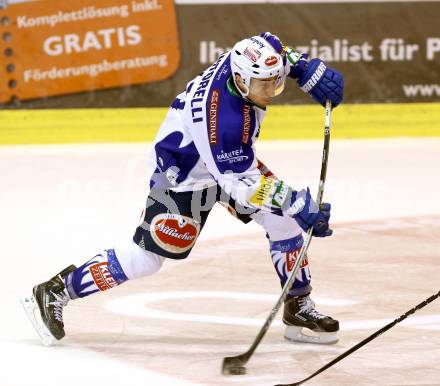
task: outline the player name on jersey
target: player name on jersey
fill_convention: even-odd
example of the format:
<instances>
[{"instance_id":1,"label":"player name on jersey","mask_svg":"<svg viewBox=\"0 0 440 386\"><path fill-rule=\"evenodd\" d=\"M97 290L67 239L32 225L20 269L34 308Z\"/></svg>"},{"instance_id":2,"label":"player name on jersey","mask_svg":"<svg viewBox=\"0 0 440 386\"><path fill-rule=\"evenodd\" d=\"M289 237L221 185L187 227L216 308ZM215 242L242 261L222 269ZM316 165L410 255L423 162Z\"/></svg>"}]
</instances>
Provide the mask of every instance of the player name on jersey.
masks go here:
<instances>
[{"instance_id":1,"label":"player name on jersey","mask_svg":"<svg viewBox=\"0 0 440 386\"><path fill-rule=\"evenodd\" d=\"M203 101L206 90L215 71L219 65L223 57L222 55L211 67L209 67L203 74L202 80L199 85L191 100L191 110L193 123L203 122L204 117L201 113L203 109L202 106Z\"/></svg>"}]
</instances>

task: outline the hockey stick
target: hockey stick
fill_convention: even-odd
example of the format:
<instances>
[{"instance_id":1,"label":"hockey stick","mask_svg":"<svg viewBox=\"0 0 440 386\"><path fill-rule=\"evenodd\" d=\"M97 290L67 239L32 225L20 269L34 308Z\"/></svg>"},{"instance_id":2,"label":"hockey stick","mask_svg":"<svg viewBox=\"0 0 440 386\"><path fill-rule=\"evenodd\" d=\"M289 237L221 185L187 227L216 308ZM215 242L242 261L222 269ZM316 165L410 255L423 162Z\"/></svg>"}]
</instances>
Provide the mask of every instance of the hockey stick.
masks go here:
<instances>
[{"instance_id":1,"label":"hockey stick","mask_svg":"<svg viewBox=\"0 0 440 386\"><path fill-rule=\"evenodd\" d=\"M438 293L433 295L405 313L396 319L357 344L334 359L319 369L308 377L300 381L294 383L288 384L279 384L275 386L295 386L300 385L313 378L338 362L360 348L376 338L399 323L405 319L409 316L413 314L418 310L424 307L439 297L440 297L440 290Z\"/></svg>"},{"instance_id":2,"label":"hockey stick","mask_svg":"<svg viewBox=\"0 0 440 386\"><path fill-rule=\"evenodd\" d=\"M288 293L306 254L308 248L311 241L313 228L310 227L306 235L303 246L285 285L279 298L249 349L244 353L240 355L231 357L225 357L222 366L222 373L225 375L239 375L247 373L245 365L251 357L268 330L272 322L276 316ZM317 196L317 204L321 205L326 177L328 160L330 137L331 109L331 102L327 100L325 108L325 118L324 141L321 170L320 177L320 181Z\"/></svg>"}]
</instances>

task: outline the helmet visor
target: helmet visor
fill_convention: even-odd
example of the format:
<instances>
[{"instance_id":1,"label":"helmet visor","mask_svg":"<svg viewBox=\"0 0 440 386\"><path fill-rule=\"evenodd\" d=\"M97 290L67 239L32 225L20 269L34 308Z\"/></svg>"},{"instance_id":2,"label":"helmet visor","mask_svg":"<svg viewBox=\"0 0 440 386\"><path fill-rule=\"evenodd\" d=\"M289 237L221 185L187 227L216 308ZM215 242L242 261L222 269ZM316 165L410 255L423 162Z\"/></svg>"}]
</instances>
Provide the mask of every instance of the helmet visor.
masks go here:
<instances>
[{"instance_id":1,"label":"helmet visor","mask_svg":"<svg viewBox=\"0 0 440 386\"><path fill-rule=\"evenodd\" d=\"M263 97L272 98L277 96L281 94L284 89L285 78L281 76L276 77L268 78L265 79L251 78L249 90L249 94L257 95Z\"/></svg>"}]
</instances>

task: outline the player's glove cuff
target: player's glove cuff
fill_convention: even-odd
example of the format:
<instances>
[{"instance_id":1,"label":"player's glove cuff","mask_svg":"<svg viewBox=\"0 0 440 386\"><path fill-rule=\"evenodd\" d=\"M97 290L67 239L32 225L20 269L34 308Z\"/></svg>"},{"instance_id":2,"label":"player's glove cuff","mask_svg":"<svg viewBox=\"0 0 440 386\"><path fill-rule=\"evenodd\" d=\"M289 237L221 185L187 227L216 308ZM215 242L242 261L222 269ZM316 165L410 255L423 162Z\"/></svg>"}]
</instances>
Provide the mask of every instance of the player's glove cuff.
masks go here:
<instances>
[{"instance_id":1,"label":"player's glove cuff","mask_svg":"<svg viewBox=\"0 0 440 386\"><path fill-rule=\"evenodd\" d=\"M327 203L323 203L319 208L317 204L311 197L309 188L297 192L293 192L291 199L291 203L290 208L283 212L293 217L301 228L306 232L311 226L313 229L312 235L319 237L326 237L331 235L332 231L329 227L329 221L330 217L331 205Z\"/></svg>"},{"instance_id":2,"label":"player's glove cuff","mask_svg":"<svg viewBox=\"0 0 440 386\"><path fill-rule=\"evenodd\" d=\"M290 47L285 47L285 53L286 51L285 58L286 56L285 70L286 74L291 78L296 79L300 78L305 72L308 65L308 53L300 53L295 51Z\"/></svg>"}]
</instances>

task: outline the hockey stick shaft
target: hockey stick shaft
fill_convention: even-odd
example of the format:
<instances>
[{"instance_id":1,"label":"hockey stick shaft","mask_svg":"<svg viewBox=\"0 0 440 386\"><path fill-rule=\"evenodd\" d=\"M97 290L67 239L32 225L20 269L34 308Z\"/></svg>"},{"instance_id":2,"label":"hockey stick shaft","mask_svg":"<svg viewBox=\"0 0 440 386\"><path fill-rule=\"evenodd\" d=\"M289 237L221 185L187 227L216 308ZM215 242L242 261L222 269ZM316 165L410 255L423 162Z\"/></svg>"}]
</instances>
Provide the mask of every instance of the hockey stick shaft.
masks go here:
<instances>
[{"instance_id":1,"label":"hockey stick shaft","mask_svg":"<svg viewBox=\"0 0 440 386\"><path fill-rule=\"evenodd\" d=\"M349 355L368 343L384 333L405 319L430 303L439 297L440 297L440 291L433 295L422 302L382 328L363 340L328 363L319 369L308 377L298 382L289 384L280 384L275 386L295 386L300 385L315 377L317 375L329 368Z\"/></svg>"},{"instance_id":2,"label":"hockey stick shaft","mask_svg":"<svg viewBox=\"0 0 440 386\"><path fill-rule=\"evenodd\" d=\"M276 303L249 349L244 353L235 357L225 357L223 363L223 373L226 373L225 370L228 365L234 364L238 366L244 366L252 356L261 341L275 318L289 291L304 259L311 241L313 228L311 226L307 232L307 233L302 247L300 253L284 286L281 295ZM329 151L330 137L331 111L331 102L327 100L325 108L325 117L324 140L323 152L319 186L317 196L317 201L318 205L321 204L323 195L327 169Z\"/></svg>"}]
</instances>

